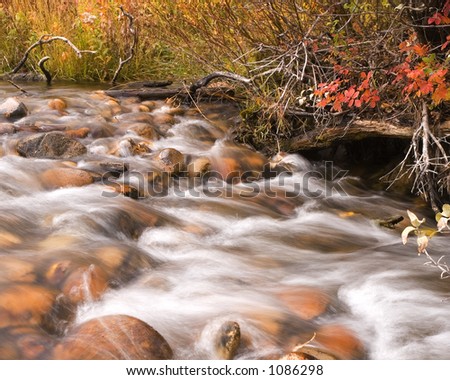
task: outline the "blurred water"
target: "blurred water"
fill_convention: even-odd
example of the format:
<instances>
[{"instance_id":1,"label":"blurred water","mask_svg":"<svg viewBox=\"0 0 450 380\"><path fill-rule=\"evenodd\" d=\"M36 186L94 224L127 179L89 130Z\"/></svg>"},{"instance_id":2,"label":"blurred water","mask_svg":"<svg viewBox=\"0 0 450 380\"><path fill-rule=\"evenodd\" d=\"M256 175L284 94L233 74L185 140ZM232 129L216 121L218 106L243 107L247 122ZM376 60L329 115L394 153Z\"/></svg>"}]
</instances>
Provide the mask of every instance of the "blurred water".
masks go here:
<instances>
[{"instance_id":1,"label":"blurred water","mask_svg":"<svg viewBox=\"0 0 450 380\"><path fill-rule=\"evenodd\" d=\"M259 180L251 184L228 184L218 179L193 184L182 178L174 180L166 196L151 196L137 200L121 196L104 197L105 186L98 182L85 187L48 190L38 174L62 164L56 160L27 159L12 155L11 142L30 132L0 136L5 155L0 158L0 233L14 234L21 242L0 246L0 270L3 256L16 256L38 264L58 253L77 260L86 260L96 248L106 246L126 247L151 258L154 265L118 287L108 290L100 300L83 304L78 309L75 324L106 314L126 314L140 318L151 325L165 337L179 359L216 358L212 337L224 321L239 322L245 343L237 358L261 358L284 353L322 325L338 323L348 327L362 340L370 359L450 359L450 301L444 301L450 291L450 281L439 280L439 271L423 266L424 258L416 256L414 243L402 246L399 231L380 228L373 220L398 214L417 208L412 199L403 199L369 189L360 179L348 176L330 181L325 178L329 169L322 163L309 162L299 155L289 155L283 160L290 163L293 175ZM36 122L108 126L112 132L108 138L87 137L83 141L91 153L76 163L81 169L101 160L127 163L136 172L152 170L153 156L112 156L110 146L126 138L126 122L117 122L113 105L107 103L104 98L92 96L91 90L72 86L51 90L35 85L29 88L31 95L23 99L32 115L17 122L17 126L30 125ZM227 147L232 147L234 154L249 155L249 151L229 142L226 119L235 117L236 110L218 105L202 110L210 119L185 114L176 117L162 138L154 142L152 151L173 147L186 155L219 159ZM331 297L329 310L314 321L301 321L278 297L282 291L303 286L316 287ZM46 109L48 98L63 97L69 105L64 115ZM432 239L430 251L437 257L447 253L448 244L445 236ZM124 100L118 113L131 113L136 105ZM156 103L154 113L164 113L171 107ZM2 84L0 96L10 95L15 91ZM220 189L221 196L211 195L211 190ZM150 217L158 221L149 223Z\"/></svg>"}]
</instances>

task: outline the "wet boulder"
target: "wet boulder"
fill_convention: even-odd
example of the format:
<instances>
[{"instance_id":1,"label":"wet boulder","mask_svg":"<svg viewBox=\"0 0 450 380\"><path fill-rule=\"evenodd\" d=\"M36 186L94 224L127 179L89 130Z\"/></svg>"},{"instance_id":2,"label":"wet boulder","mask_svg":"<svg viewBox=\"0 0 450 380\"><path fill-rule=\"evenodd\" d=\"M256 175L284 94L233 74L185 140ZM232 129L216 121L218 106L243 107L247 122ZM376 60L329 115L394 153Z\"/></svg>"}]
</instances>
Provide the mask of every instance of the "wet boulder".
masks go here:
<instances>
[{"instance_id":1,"label":"wet boulder","mask_svg":"<svg viewBox=\"0 0 450 380\"><path fill-rule=\"evenodd\" d=\"M226 360L230 360L234 358L240 345L241 339L241 335L239 323L231 321L226 321L220 328L217 334L216 338L215 347L218 358Z\"/></svg>"},{"instance_id":2,"label":"wet boulder","mask_svg":"<svg viewBox=\"0 0 450 380\"><path fill-rule=\"evenodd\" d=\"M27 115L28 115L28 110L24 103L20 102L17 98L10 97L0 104L0 115L8 119L18 119Z\"/></svg>"},{"instance_id":3,"label":"wet boulder","mask_svg":"<svg viewBox=\"0 0 450 380\"><path fill-rule=\"evenodd\" d=\"M329 352L333 355L341 359L347 360L352 359L363 359L365 355L364 346L357 336L351 330L344 326L335 324L337 325L324 325L318 329L314 342L325 348Z\"/></svg>"},{"instance_id":4,"label":"wet boulder","mask_svg":"<svg viewBox=\"0 0 450 380\"><path fill-rule=\"evenodd\" d=\"M44 158L56 159L57 158L70 158L79 156L85 154L87 150L85 146L76 140L68 137L63 133L59 132L47 132L49 133L38 134L34 134L19 141L17 145L17 150L20 155L25 157Z\"/></svg>"},{"instance_id":5,"label":"wet boulder","mask_svg":"<svg viewBox=\"0 0 450 380\"><path fill-rule=\"evenodd\" d=\"M187 169L190 177L200 177L208 172L211 166L210 160L206 157L198 157L189 163Z\"/></svg>"},{"instance_id":6,"label":"wet boulder","mask_svg":"<svg viewBox=\"0 0 450 380\"><path fill-rule=\"evenodd\" d=\"M171 359L173 355L172 350L164 338L154 329L144 322L134 317L123 315L109 315L90 320L76 327L55 346L53 353L52 358L62 360L78 359L83 360L107 360L111 359L122 360L164 360Z\"/></svg>"},{"instance_id":7,"label":"wet boulder","mask_svg":"<svg viewBox=\"0 0 450 380\"><path fill-rule=\"evenodd\" d=\"M90 132L90 129L86 127L80 127L82 128L74 129L69 129L65 131L66 136L67 136L70 138L83 138L87 137Z\"/></svg>"},{"instance_id":8,"label":"wet boulder","mask_svg":"<svg viewBox=\"0 0 450 380\"><path fill-rule=\"evenodd\" d=\"M1 123L0 121L0 135L8 134L12 134L15 133L16 129L15 130L14 124L8 123Z\"/></svg>"},{"instance_id":9,"label":"wet boulder","mask_svg":"<svg viewBox=\"0 0 450 380\"><path fill-rule=\"evenodd\" d=\"M17 282L32 282L36 280L36 275L34 270L34 266L32 263L10 255L0 257L0 283Z\"/></svg>"},{"instance_id":10,"label":"wet boulder","mask_svg":"<svg viewBox=\"0 0 450 380\"><path fill-rule=\"evenodd\" d=\"M130 132L144 138L151 140L155 140L159 138L159 134L156 128L153 126L149 124L141 123L135 123L134 125L130 126L127 130L127 132Z\"/></svg>"},{"instance_id":11,"label":"wet boulder","mask_svg":"<svg viewBox=\"0 0 450 380\"><path fill-rule=\"evenodd\" d=\"M330 297L325 293L319 289L308 287L297 287L299 288L288 289L283 291L278 294L279 298L287 307L290 311L302 319L307 320L313 319L321 315L326 311L330 301Z\"/></svg>"},{"instance_id":12,"label":"wet boulder","mask_svg":"<svg viewBox=\"0 0 450 380\"><path fill-rule=\"evenodd\" d=\"M175 175L184 170L184 157L182 153L175 149L171 148L167 148L160 151L157 157L157 159L164 172Z\"/></svg>"},{"instance_id":13,"label":"wet boulder","mask_svg":"<svg viewBox=\"0 0 450 380\"><path fill-rule=\"evenodd\" d=\"M67 108L67 104L66 103L63 99L57 98L49 100L48 105L49 108L55 110L62 112L63 111Z\"/></svg>"},{"instance_id":14,"label":"wet boulder","mask_svg":"<svg viewBox=\"0 0 450 380\"><path fill-rule=\"evenodd\" d=\"M78 267L71 273L68 276L65 280L62 286L62 293L70 303L74 305L88 301L98 300L109 287L107 273L97 265L91 264L92 265Z\"/></svg>"},{"instance_id":15,"label":"wet boulder","mask_svg":"<svg viewBox=\"0 0 450 380\"><path fill-rule=\"evenodd\" d=\"M84 186L90 184L94 182L94 177L90 173L83 170L78 169L74 168L53 168L45 171L41 173L39 177L44 187L48 189L54 189L66 187L79 187Z\"/></svg>"}]
</instances>

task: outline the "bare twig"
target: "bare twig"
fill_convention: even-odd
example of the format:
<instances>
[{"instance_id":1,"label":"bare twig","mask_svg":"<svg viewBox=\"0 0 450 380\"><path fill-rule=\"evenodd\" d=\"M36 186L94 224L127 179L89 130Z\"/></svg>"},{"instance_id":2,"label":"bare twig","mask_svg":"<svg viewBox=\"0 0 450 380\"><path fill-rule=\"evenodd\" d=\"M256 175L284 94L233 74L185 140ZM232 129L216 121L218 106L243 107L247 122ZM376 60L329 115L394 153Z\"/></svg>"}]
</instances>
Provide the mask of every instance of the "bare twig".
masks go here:
<instances>
[{"instance_id":1,"label":"bare twig","mask_svg":"<svg viewBox=\"0 0 450 380\"><path fill-rule=\"evenodd\" d=\"M55 41L62 41L68 44L75 52L78 58L82 58L81 57L83 53L95 54L97 51L85 50L81 50L76 47L71 41L64 37L60 36L54 36L47 34L40 37L38 41L33 44L28 48L24 54L23 58L21 60L17 65L9 74L13 74L17 73L26 62L31 51L37 47L40 46L51 43Z\"/></svg>"},{"instance_id":2,"label":"bare twig","mask_svg":"<svg viewBox=\"0 0 450 380\"><path fill-rule=\"evenodd\" d=\"M129 56L124 60L121 59L123 58L119 58L119 65L115 72L115 73L111 82L113 84L115 84L120 73L124 65L128 63L134 56L137 43L138 40L137 31L133 24L134 24L134 18L131 14L124 10L123 6L122 5L119 7L123 15L128 18L129 22L129 24L128 28L133 38L132 44L130 48Z\"/></svg>"},{"instance_id":3,"label":"bare twig","mask_svg":"<svg viewBox=\"0 0 450 380\"><path fill-rule=\"evenodd\" d=\"M11 80L7 80L8 84L9 83L15 87L22 92L22 93L27 94L28 92L18 85Z\"/></svg>"}]
</instances>

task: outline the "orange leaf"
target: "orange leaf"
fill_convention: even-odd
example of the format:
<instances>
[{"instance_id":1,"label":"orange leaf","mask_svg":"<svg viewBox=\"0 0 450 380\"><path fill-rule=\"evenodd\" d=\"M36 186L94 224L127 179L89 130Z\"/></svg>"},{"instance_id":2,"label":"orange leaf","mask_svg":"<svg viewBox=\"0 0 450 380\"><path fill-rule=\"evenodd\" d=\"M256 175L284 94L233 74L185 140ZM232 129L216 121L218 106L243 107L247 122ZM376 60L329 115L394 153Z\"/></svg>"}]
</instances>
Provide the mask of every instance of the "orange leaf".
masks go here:
<instances>
[{"instance_id":1,"label":"orange leaf","mask_svg":"<svg viewBox=\"0 0 450 380\"><path fill-rule=\"evenodd\" d=\"M424 57L428 52L428 47L425 45L417 44L413 46L413 48L414 52L421 57Z\"/></svg>"},{"instance_id":2,"label":"orange leaf","mask_svg":"<svg viewBox=\"0 0 450 380\"><path fill-rule=\"evenodd\" d=\"M432 99L435 104L439 104L442 101L448 99L448 95L449 91L445 84L439 84L437 88L432 95Z\"/></svg>"}]
</instances>

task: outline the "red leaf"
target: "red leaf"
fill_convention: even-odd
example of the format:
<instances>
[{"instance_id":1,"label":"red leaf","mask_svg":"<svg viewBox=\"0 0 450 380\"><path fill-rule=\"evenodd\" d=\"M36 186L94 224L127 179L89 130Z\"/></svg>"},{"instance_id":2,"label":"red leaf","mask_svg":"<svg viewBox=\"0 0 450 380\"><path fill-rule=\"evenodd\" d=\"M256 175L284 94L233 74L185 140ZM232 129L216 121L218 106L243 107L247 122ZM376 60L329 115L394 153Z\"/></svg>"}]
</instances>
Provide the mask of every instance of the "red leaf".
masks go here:
<instances>
[{"instance_id":1,"label":"red leaf","mask_svg":"<svg viewBox=\"0 0 450 380\"><path fill-rule=\"evenodd\" d=\"M442 12L446 17L449 16L450 10L450 0L447 0L443 7L443 11Z\"/></svg>"},{"instance_id":2,"label":"red leaf","mask_svg":"<svg viewBox=\"0 0 450 380\"><path fill-rule=\"evenodd\" d=\"M442 45L441 50L443 50L447 47L450 42L450 36L449 34L446 38L446 42Z\"/></svg>"},{"instance_id":3,"label":"red leaf","mask_svg":"<svg viewBox=\"0 0 450 380\"><path fill-rule=\"evenodd\" d=\"M431 83L427 81L422 81L424 82L420 84L419 91L422 95L426 95L432 92L434 88L432 83ZM420 94L419 95L420 97Z\"/></svg>"},{"instance_id":4,"label":"red leaf","mask_svg":"<svg viewBox=\"0 0 450 380\"><path fill-rule=\"evenodd\" d=\"M428 19L428 24L433 24L440 25L442 21L442 15L438 12L435 13L435 14Z\"/></svg>"}]
</instances>

